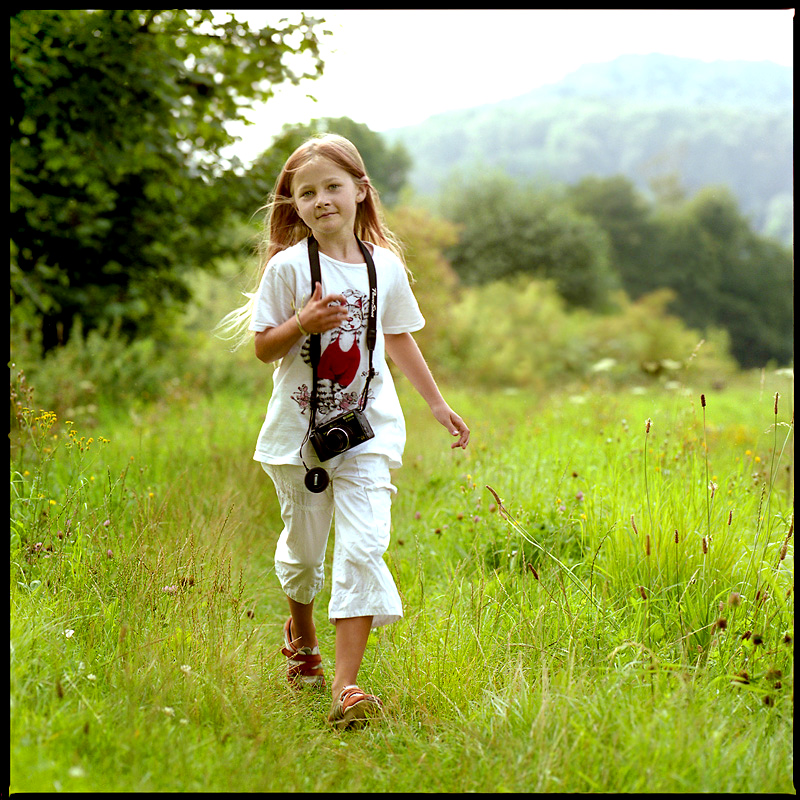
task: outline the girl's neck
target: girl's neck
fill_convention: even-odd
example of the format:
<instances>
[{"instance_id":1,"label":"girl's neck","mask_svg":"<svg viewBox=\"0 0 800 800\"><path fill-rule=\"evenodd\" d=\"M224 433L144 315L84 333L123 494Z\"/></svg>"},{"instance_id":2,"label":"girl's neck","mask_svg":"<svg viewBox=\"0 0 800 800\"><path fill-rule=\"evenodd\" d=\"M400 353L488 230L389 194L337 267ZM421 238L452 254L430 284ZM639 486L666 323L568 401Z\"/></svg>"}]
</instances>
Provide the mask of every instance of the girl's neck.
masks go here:
<instances>
[{"instance_id":1,"label":"girl's neck","mask_svg":"<svg viewBox=\"0 0 800 800\"><path fill-rule=\"evenodd\" d=\"M335 260L347 263L363 263L364 258L358 244L354 233L343 239L336 237L326 237L321 235L315 234L319 246L320 252Z\"/></svg>"}]
</instances>

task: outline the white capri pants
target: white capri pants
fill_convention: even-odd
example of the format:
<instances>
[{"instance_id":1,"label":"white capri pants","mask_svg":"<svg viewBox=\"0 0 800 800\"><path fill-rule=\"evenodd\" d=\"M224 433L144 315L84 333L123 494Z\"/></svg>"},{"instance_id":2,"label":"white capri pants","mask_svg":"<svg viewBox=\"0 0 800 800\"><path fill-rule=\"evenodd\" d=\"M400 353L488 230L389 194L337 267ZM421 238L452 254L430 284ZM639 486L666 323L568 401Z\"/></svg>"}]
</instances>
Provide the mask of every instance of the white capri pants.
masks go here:
<instances>
[{"instance_id":1,"label":"white capri pants","mask_svg":"<svg viewBox=\"0 0 800 800\"><path fill-rule=\"evenodd\" d=\"M284 528L278 540L275 556L276 574L286 595L299 603L309 604L324 586L324 559L332 522L335 516L335 532L331 592L328 614L331 623L340 618L372 616L372 628L383 626L402 618L402 604L393 578L383 558L390 542L391 502L397 488L392 485L387 457L379 454L364 454L347 458L327 468L331 482L323 493L312 493L304 486L305 468L297 465L261 465L274 483L279 501Z\"/></svg>"}]
</instances>

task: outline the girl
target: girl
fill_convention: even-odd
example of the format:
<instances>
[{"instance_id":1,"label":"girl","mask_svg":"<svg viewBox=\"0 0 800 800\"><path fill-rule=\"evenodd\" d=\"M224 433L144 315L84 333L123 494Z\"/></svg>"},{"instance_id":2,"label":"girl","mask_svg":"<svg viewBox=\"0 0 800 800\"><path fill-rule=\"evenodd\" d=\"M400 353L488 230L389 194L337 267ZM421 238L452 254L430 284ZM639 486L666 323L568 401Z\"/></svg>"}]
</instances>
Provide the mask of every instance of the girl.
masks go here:
<instances>
[{"instance_id":1,"label":"girl","mask_svg":"<svg viewBox=\"0 0 800 800\"><path fill-rule=\"evenodd\" d=\"M335 665L329 723L338 727L358 725L383 707L379 698L358 688L357 677L371 628L386 625L403 617L399 594L383 558L390 539L390 505L395 491L389 470L400 466L405 440L404 419L385 357L387 353L427 402L435 418L454 436L452 447L467 448L469 427L445 402L411 334L425 324L411 290L398 243L383 223L379 201L357 149L343 136L325 135L309 139L289 157L277 180L268 215L259 288L246 307L228 316L222 325L231 329L247 315L254 336L256 357L265 363L276 362L274 386L254 456L274 482L284 524L275 553L276 573L288 600L290 615L284 626L284 654L288 658L287 677L292 686L325 686L313 615L314 599L324 583L323 563L333 516L336 520L329 619L335 626ZM377 335L365 414L375 436L323 463L331 479L324 492L310 492L304 483L308 468L321 466L307 443L312 376L308 343L310 334L321 334L321 355L318 368L316 426L352 408L362 393L367 373L365 337L370 296L367 270L359 239L366 245L376 267L378 308ZM309 261L310 236L318 245L321 277L312 294Z\"/></svg>"}]
</instances>

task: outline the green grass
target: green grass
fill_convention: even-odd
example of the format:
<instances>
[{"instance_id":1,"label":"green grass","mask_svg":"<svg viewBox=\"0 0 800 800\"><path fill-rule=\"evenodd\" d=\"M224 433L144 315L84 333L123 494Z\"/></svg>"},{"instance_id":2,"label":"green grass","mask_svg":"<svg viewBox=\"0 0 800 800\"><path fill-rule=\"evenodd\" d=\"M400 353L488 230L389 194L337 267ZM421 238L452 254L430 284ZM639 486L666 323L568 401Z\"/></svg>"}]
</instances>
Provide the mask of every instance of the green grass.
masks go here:
<instances>
[{"instance_id":1,"label":"green grass","mask_svg":"<svg viewBox=\"0 0 800 800\"><path fill-rule=\"evenodd\" d=\"M338 733L326 727L327 696L293 694L285 685L280 644L286 605L271 566L281 520L271 484L251 457L265 402L231 392L98 412L95 429L24 409L25 393L17 388L20 425L12 418L10 586L11 791L294 791L792 792L793 649L793 414L785 378L769 376L721 391L595 391L539 397L517 392L475 396L462 389L445 393L474 430L469 451L456 452L417 396L399 382L410 435L393 511L393 542L387 557L404 601L405 620L372 633L361 673L362 684L385 699L387 719L369 730ZM324 621L327 590L318 599L318 628L325 667L332 676L333 628Z\"/></svg>"}]
</instances>

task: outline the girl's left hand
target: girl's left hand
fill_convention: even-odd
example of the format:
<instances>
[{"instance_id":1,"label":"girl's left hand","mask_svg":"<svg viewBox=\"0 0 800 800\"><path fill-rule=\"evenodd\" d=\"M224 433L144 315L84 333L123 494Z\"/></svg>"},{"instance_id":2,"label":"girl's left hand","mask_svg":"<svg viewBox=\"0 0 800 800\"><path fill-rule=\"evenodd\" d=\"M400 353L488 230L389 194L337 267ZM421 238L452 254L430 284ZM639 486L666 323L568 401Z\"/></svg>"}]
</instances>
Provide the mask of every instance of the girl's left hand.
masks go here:
<instances>
[{"instance_id":1,"label":"girl's left hand","mask_svg":"<svg viewBox=\"0 0 800 800\"><path fill-rule=\"evenodd\" d=\"M431 409L434 416L453 436L459 436L458 440L451 444L451 449L458 447L465 449L469 441L470 435L470 431L468 427L461 417L457 414L447 405L442 405Z\"/></svg>"}]
</instances>

